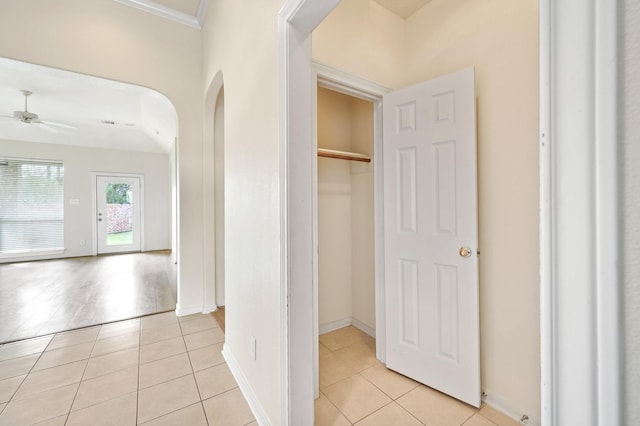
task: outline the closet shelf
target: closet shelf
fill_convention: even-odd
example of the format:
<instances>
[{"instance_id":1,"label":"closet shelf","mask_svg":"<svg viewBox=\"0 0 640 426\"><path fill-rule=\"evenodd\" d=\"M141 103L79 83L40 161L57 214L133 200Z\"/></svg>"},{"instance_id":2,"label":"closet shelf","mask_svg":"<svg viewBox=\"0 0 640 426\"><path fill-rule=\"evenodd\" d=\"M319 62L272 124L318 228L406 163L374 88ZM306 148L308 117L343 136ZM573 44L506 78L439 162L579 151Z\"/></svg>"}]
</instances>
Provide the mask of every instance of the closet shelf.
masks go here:
<instances>
[{"instance_id":1,"label":"closet shelf","mask_svg":"<svg viewBox=\"0 0 640 426\"><path fill-rule=\"evenodd\" d=\"M371 156L363 154L350 152L318 148L318 156L321 157L340 159L370 163L371 161Z\"/></svg>"}]
</instances>

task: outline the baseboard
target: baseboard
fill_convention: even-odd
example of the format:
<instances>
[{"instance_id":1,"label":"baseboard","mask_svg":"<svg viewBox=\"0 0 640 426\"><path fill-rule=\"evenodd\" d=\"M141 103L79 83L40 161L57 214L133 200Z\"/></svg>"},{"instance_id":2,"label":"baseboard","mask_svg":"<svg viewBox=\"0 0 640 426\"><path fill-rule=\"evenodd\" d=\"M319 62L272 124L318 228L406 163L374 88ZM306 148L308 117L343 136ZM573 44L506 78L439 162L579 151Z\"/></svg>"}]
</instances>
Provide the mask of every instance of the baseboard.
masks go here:
<instances>
[{"instance_id":1,"label":"baseboard","mask_svg":"<svg viewBox=\"0 0 640 426\"><path fill-rule=\"evenodd\" d=\"M352 317L348 317L335 321L323 324L319 326L319 333L320 335L328 333L351 325L359 329L370 336L375 338L375 330L362 322Z\"/></svg>"},{"instance_id":2,"label":"baseboard","mask_svg":"<svg viewBox=\"0 0 640 426\"><path fill-rule=\"evenodd\" d=\"M227 363L227 364L252 412L258 424L264 426L270 426L271 424L268 417L248 381L227 345L226 342L223 346L222 354Z\"/></svg>"},{"instance_id":3,"label":"baseboard","mask_svg":"<svg viewBox=\"0 0 640 426\"><path fill-rule=\"evenodd\" d=\"M492 392L486 388L483 393L483 400L488 405L511 418L517 422L527 426L541 426L541 420L540 418L529 413L525 413L522 409L515 407L505 398ZM526 416L527 420L521 420Z\"/></svg>"},{"instance_id":4,"label":"baseboard","mask_svg":"<svg viewBox=\"0 0 640 426\"><path fill-rule=\"evenodd\" d=\"M365 333L370 336L374 338L376 338L376 334L375 329L371 327L359 320L355 318L352 318L352 325Z\"/></svg>"},{"instance_id":5,"label":"baseboard","mask_svg":"<svg viewBox=\"0 0 640 426\"><path fill-rule=\"evenodd\" d=\"M178 304L177 306L176 304L176 315L180 317L180 316L184 316L203 312L203 308L202 305L192 306L186 307L182 307Z\"/></svg>"},{"instance_id":6,"label":"baseboard","mask_svg":"<svg viewBox=\"0 0 640 426\"><path fill-rule=\"evenodd\" d=\"M318 330L320 335L328 333L350 325L352 325L352 317L348 317L343 319L319 325L319 329Z\"/></svg>"},{"instance_id":7,"label":"baseboard","mask_svg":"<svg viewBox=\"0 0 640 426\"><path fill-rule=\"evenodd\" d=\"M203 307L202 313L205 314L211 313L216 311L219 308L214 304L212 305L207 305Z\"/></svg>"}]
</instances>

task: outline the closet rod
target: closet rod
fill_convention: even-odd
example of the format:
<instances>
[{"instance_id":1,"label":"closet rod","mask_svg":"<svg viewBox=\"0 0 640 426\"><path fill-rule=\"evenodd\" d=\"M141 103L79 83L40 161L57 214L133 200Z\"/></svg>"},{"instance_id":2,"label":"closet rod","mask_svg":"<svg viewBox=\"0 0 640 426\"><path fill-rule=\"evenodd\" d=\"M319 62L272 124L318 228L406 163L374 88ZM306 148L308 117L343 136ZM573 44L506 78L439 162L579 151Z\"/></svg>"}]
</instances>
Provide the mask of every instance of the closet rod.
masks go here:
<instances>
[{"instance_id":1,"label":"closet rod","mask_svg":"<svg viewBox=\"0 0 640 426\"><path fill-rule=\"evenodd\" d=\"M370 163L372 158L368 155L343 151L333 150L328 149L318 148L318 156L321 157L357 161Z\"/></svg>"}]
</instances>

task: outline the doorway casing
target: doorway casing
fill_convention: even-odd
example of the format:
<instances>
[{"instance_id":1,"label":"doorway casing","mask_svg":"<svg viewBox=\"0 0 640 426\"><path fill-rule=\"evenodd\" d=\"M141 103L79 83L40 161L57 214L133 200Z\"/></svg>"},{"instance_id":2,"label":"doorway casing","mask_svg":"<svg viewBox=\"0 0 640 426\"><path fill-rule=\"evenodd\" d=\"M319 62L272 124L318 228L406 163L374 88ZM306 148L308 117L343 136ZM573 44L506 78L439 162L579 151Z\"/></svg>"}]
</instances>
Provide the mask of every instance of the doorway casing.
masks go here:
<instances>
[{"instance_id":1,"label":"doorway casing","mask_svg":"<svg viewBox=\"0 0 640 426\"><path fill-rule=\"evenodd\" d=\"M139 199L140 197L139 208L140 222L139 226L140 252L145 252L144 235L144 175L125 173L99 172L92 172L92 216L95 220L92 220L92 234L94 237L92 247L92 255L97 257L98 253L97 224L95 219L97 216L97 182L98 176L133 178L139 179L140 188L139 191Z\"/></svg>"},{"instance_id":2,"label":"doorway casing","mask_svg":"<svg viewBox=\"0 0 640 426\"><path fill-rule=\"evenodd\" d=\"M386 344L385 330L384 265L383 225L384 221L383 188L382 125L382 98L390 89L317 62L313 62L314 86L329 89L353 97L371 102L373 106L373 121L374 125L373 138L374 202L375 278L375 313L376 325L375 329L376 349L376 358L384 362L386 357L384 348ZM318 337L319 333L318 314L318 293L319 289L318 266L318 180L317 161L312 161L313 185L313 290L314 301L313 306L314 336L314 396L319 398L319 359ZM316 152L318 148L317 131L317 90L312 90L312 112L313 126L312 151Z\"/></svg>"}]
</instances>

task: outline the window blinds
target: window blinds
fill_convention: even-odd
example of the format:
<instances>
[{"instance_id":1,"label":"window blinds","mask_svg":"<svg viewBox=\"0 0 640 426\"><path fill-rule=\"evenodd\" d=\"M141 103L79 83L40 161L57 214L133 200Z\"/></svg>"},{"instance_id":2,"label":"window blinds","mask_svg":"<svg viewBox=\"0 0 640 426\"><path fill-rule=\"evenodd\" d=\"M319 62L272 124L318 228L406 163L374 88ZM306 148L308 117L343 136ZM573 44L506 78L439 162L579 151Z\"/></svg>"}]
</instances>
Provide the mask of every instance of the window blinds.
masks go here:
<instances>
[{"instance_id":1,"label":"window blinds","mask_svg":"<svg viewBox=\"0 0 640 426\"><path fill-rule=\"evenodd\" d=\"M0 258L43 251L62 250L64 245L63 229L64 211L64 167L62 162L24 159L0 158Z\"/></svg>"}]
</instances>

